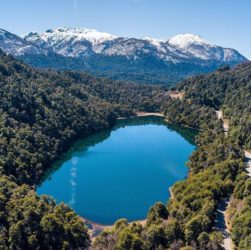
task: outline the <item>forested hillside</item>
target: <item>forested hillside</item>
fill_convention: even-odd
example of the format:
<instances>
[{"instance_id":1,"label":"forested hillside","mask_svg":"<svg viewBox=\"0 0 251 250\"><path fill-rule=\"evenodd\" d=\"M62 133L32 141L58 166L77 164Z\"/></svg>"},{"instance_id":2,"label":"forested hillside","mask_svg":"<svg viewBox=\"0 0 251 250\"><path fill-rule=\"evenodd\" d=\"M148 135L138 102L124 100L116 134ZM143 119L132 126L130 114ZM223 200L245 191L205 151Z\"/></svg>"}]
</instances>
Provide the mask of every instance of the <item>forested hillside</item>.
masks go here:
<instances>
[{"instance_id":1,"label":"forested hillside","mask_svg":"<svg viewBox=\"0 0 251 250\"><path fill-rule=\"evenodd\" d=\"M251 149L251 104L251 63L246 63L238 66L231 70L227 67L220 69L213 74L203 75L183 81L178 87L178 88L186 93L186 98L194 104L205 106L215 109L219 109L221 107L226 118L230 118L230 134L237 139L235 140L243 145L246 149Z\"/></svg>"},{"instance_id":2,"label":"forested hillside","mask_svg":"<svg viewBox=\"0 0 251 250\"><path fill-rule=\"evenodd\" d=\"M54 160L79 136L83 137L87 135L107 128L111 126L118 116L131 116L134 109L139 109L149 111L154 111L159 109L161 101L164 97L164 91L161 92L159 88L118 83L103 79L97 79L88 75L69 72L64 72L42 71L34 70L27 66L1 53L0 64L0 80L1 88L0 92L1 112L0 128L1 132L1 171L5 174L14 176L19 183L23 183L34 184L40 177L46 167Z\"/></svg>"},{"instance_id":3,"label":"forested hillside","mask_svg":"<svg viewBox=\"0 0 251 250\"><path fill-rule=\"evenodd\" d=\"M135 110L155 111L159 109L164 97L164 91L157 87L117 83L103 79L97 79L88 75L69 72L39 71L31 68L5 54L0 52L0 159L0 170L1 174L0 189L0 219L1 223L0 234L1 249L47 249L83 249L89 245L89 237L83 223L73 211L63 204L57 205L48 197L38 197L32 188L40 179L43 173L59 155L67 149L76 139L112 126L118 116L131 116Z\"/></svg>"},{"instance_id":4,"label":"forested hillside","mask_svg":"<svg viewBox=\"0 0 251 250\"><path fill-rule=\"evenodd\" d=\"M25 55L17 57L34 67L43 68L50 68L64 70L74 70L83 71L99 77L106 77L115 80L120 80L138 83L160 84L167 86L172 86L186 77L202 73L212 72L213 71L222 65L222 63L212 64L210 60L206 63L200 60L195 65L190 62L179 63L178 66L170 62L166 62L153 56L149 55L144 58L140 58L136 60L129 59L123 56L111 56L101 55L89 56L84 59L79 58L67 57L55 54L51 54L50 56L38 55Z\"/></svg>"},{"instance_id":5,"label":"forested hillside","mask_svg":"<svg viewBox=\"0 0 251 250\"><path fill-rule=\"evenodd\" d=\"M229 154L235 147L237 151L231 153L231 157L239 155L239 168L233 183L233 188L231 192L230 209L226 212L231 215L229 217L229 229L231 230L232 238L239 249L250 249L251 245L250 241L251 233L250 222L251 224L251 205L250 200L251 196L250 181L244 167L244 149L250 152L251 146L251 63L246 63L231 69L226 67L219 70L212 74L197 77L189 79L181 83L177 88L180 91L185 92L185 100L177 111L181 113L175 121L197 126L193 121L201 120L205 120L205 112L202 113L203 109L210 109L210 121L214 120L214 110L223 110L224 118L229 121L229 130L227 138L225 136L222 143L215 141L215 146L201 146L201 134L198 141L199 148L192 156L188 165L192 172L199 172L203 169L208 167L207 161L214 163L218 160ZM204 136L203 140L209 142L213 137L209 134ZM190 110L189 112L181 110L185 103L190 104L185 110ZM209 125L211 133L213 131L211 125ZM215 151L217 158L212 154ZM231 169L231 174L235 171ZM231 164L232 169L235 165ZM207 124L211 124L208 120Z\"/></svg>"}]
</instances>

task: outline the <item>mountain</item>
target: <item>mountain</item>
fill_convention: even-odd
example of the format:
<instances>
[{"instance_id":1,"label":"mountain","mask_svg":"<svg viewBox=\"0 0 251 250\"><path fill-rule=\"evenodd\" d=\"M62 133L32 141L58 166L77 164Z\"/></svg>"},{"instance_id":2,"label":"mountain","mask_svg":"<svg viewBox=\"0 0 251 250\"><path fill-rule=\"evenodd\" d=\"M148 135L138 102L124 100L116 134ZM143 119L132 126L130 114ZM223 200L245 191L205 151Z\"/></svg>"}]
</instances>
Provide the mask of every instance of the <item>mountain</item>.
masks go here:
<instances>
[{"instance_id":1,"label":"mountain","mask_svg":"<svg viewBox=\"0 0 251 250\"><path fill-rule=\"evenodd\" d=\"M0 28L0 48L7 53L15 56L28 55L36 55L40 54L44 55L48 52L47 51L40 47L18 36Z\"/></svg>"},{"instance_id":2,"label":"mountain","mask_svg":"<svg viewBox=\"0 0 251 250\"><path fill-rule=\"evenodd\" d=\"M0 47L6 52L19 57L29 64L38 67L75 70L80 70L88 72L100 77L107 77L118 80L125 80L129 81L171 85L189 76L212 71L225 64L234 65L248 60L234 49L224 48L211 44L199 36L191 34L181 34L164 41L151 38L138 39L134 38L119 37L91 29L79 28L54 28L41 33L36 32L32 32L26 35L21 38L9 33L1 39Z\"/></svg>"},{"instance_id":3,"label":"mountain","mask_svg":"<svg viewBox=\"0 0 251 250\"><path fill-rule=\"evenodd\" d=\"M113 41L116 37L106 33L97 32L97 31L89 29L84 29L76 28L72 29L66 28L59 28L55 29L50 29L43 33L32 32L25 36L24 39L42 48L49 50L50 52L54 52L60 55L68 57L81 57L83 58L89 55L93 54L98 53L107 46L109 45L109 41Z\"/></svg>"},{"instance_id":4,"label":"mountain","mask_svg":"<svg viewBox=\"0 0 251 250\"><path fill-rule=\"evenodd\" d=\"M185 62L192 59L207 60L213 60L226 63L235 63L246 59L236 51L232 49L226 49L218 46L212 45L200 37L192 34L184 34L178 35L166 41L148 38L142 39L117 37L106 33L102 33L95 30L76 28L57 28L48 30L42 33L32 32L25 36L24 39L42 48L47 49L63 56L69 57L84 58L87 56L95 54L99 54L111 56L123 56L135 60L150 55L163 60L163 61L177 63Z\"/></svg>"}]
</instances>

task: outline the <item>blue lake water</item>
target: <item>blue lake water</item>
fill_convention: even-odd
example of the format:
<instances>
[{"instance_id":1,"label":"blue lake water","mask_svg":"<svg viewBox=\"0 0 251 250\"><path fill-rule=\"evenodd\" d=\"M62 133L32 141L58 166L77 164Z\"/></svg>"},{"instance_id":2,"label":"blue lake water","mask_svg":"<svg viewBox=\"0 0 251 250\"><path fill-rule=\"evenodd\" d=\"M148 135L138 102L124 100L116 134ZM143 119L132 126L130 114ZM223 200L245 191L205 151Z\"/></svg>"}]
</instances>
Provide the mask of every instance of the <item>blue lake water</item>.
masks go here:
<instances>
[{"instance_id":1,"label":"blue lake water","mask_svg":"<svg viewBox=\"0 0 251 250\"><path fill-rule=\"evenodd\" d=\"M37 190L38 194L47 194L53 196L58 203L62 201L68 204L81 216L95 222L102 224L113 224L117 219L126 218L130 221L144 219L149 209L155 202L159 201L166 203L169 197L169 188L176 182L185 178L189 169L184 165L195 148L194 141L194 137L197 132L193 130L172 125L168 125L162 118L156 117L146 117L119 121L113 129L96 134L79 141L65 154L61 158L46 175Z\"/></svg>"}]
</instances>

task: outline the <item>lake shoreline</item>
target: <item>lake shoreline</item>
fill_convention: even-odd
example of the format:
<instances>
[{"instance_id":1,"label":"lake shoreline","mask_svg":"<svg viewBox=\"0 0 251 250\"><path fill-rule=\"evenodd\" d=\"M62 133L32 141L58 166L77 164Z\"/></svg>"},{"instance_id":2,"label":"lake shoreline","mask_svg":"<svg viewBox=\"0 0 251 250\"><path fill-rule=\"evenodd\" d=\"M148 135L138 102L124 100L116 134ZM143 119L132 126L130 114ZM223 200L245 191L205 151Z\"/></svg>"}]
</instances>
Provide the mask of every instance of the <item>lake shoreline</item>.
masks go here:
<instances>
[{"instance_id":1,"label":"lake shoreline","mask_svg":"<svg viewBox=\"0 0 251 250\"><path fill-rule=\"evenodd\" d=\"M172 122L167 119L165 119L165 122L169 124L176 125L182 127L191 129L199 131L203 131L201 129L189 126L185 125Z\"/></svg>"},{"instance_id":2,"label":"lake shoreline","mask_svg":"<svg viewBox=\"0 0 251 250\"><path fill-rule=\"evenodd\" d=\"M139 112L135 112L135 115L130 117L118 117L117 120L123 120L130 119L138 117L146 117L151 116L164 117L162 118L166 117L162 114L157 112L149 112L137 111Z\"/></svg>"},{"instance_id":3,"label":"lake shoreline","mask_svg":"<svg viewBox=\"0 0 251 250\"><path fill-rule=\"evenodd\" d=\"M135 116L127 117L118 117L117 120L122 120L131 119L139 117L148 117L152 116L159 117L163 117L166 123L179 126L182 127L191 129L199 131L203 131L201 129L185 125L172 122L165 118L165 115L161 113L155 112L149 112L137 111Z\"/></svg>"},{"instance_id":4,"label":"lake shoreline","mask_svg":"<svg viewBox=\"0 0 251 250\"><path fill-rule=\"evenodd\" d=\"M112 229L114 225L114 223L111 225L106 225L94 222L87 219L83 217L79 216L82 222L87 226L89 233L90 234L92 238L94 238L99 235L102 231ZM139 220L135 220L127 223L130 224L137 223L144 227L146 225L147 221L147 216L145 219ZM174 199L174 194L172 190L173 188L173 186L169 187L169 193L170 195L169 200ZM123 219L125 218L120 218Z\"/></svg>"},{"instance_id":5,"label":"lake shoreline","mask_svg":"<svg viewBox=\"0 0 251 250\"><path fill-rule=\"evenodd\" d=\"M94 238L103 231L106 230L112 229L114 225L115 224L110 225L106 225L97 223L89 220L83 217L79 216L82 222L87 226L89 233L90 234L92 238ZM142 225L144 227L146 225L147 219L142 219L144 220L137 220L129 222L127 223L130 224L137 223ZM125 218L120 218L123 219Z\"/></svg>"},{"instance_id":6,"label":"lake shoreline","mask_svg":"<svg viewBox=\"0 0 251 250\"><path fill-rule=\"evenodd\" d=\"M107 230L111 230L114 225L114 223L110 225L107 225L94 222L89 220L85 218L80 216L81 219L87 227L90 234L92 238L94 238L98 236L102 231ZM154 112L147 112L137 111L134 116L128 117L118 117L117 120L124 120L131 119L139 117L150 117L152 116L157 117L161 117L165 118L165 117L162 113ZM200 131L200 129L183 125L182 125L168 121L169 120L165 119L164 120L166 123L175 125L183 127ZM140 220L135 220L127 223L130 223L128 224L138 223L142 225L144 228L145 224L146 226L147 218ZM174 199L174 195L172 190L173 186L172 185L169 189L170 197L169 199Z\"/></svg>"},{"instance_id":7,"label":"lake shoreline","mask_svg":"<svg viewBox=\"0 0 251 250\"><path fill-rule=\"evenodd\" d=\"M104 224L93 221L79 215L80 220L83 222L88 229L89 235L90 233L91 238L95 238L98 235L103 231L112 229L114 225L114 223L108 224ZM145 112L137 111L139 112L135 112L135 116L125 118L123 117L117 119L120 120L128 120L136 118L140 118L144 119L144 116L148 122L149 118L151 121L155 116L158 121L160 120L163 125L166 126L173 123L171 123L166 120L164 115L160 113L154 112ZM130 220L130 218L128 218L128 224L138 223L139 224L144 227L145 227L147 221L147 217L143 213L143 219ZM170 195L169 199L173 199L172 187L170 187L169 191ZM136 127L140 124L136 123L135 125ZM161 202L167 202L165 201L167 200L163 201ZM124 128L124 125L121 127ZM131 124L130 122L130 126L132 126Z\"/></svg>"}]
</instances>

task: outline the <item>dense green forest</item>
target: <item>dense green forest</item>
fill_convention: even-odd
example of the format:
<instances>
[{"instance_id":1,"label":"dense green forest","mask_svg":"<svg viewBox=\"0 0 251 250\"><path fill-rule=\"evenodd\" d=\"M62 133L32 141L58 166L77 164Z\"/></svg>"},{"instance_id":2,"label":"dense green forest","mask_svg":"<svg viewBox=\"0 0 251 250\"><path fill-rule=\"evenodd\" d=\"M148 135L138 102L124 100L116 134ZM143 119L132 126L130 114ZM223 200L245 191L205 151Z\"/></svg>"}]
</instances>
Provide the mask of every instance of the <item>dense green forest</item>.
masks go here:
<instances>
[{"instance_id":1,"label":"dense green forest","mask_svg":"<svg viewBox=\"0 0 251 250\"><path fill-rule=\"evenodd\" d=\"M35 191L31 188L24 184L19 186L9 178L5 176L0 177L0 219L1 223L0 234L0 249L72 249L87 248L90 244L90 240L85 226L74 212L70 208L63 204L56 205L54 200L49 197L45 196L40 197L36 195Z\"/></svg>"},{"instance_id":2,"label":"dense green forest","mask_svg":"<svg viewBox=\"0 0 251 250\"><path fill-rule=\"evenodd\" d=\"M120 80L138 83L153 84L162 84L168 86L172 86L186 77L198 74L212 72L222 65L222 62L206 61L193 58L193 63L189 62L184 62L177 64L170 62L163 61L163 60L150 55L139 58L136 60L129 59L124 56L110 56L96 54L93 56L89 56L84 59L80 58L67 57L56 54L50 54L48 55L25 55L18 57L25 62L34 67L43 68L50 68L64 70L77 70L87 72L98 77L106 77L115 80Z\"/></svg>"},{"instance_id":3,"label":"dense green forest","mask_svg":"<svg viewBox=\"0 0 251 250\"><path fill-rule=\"evenodd\" d=\"M231 195L234 201L231 213L232 237L238 249L247 250L251 248L250 238L251 208L251 186L245 170L243 150L251 150L251 64L247 63L232 69L225 67L211 74L190 78L180 83L175 90L185 93L182 100L170 98L165 88L148 85L140 85L95 78L83 73L54 71L48 70L44 71L33 69L5 54L0 51L0 153L0 169L1 173L0 188L0 249L84 249L90 246L94 249L138 250L143 249L221 249L222 234L214 230L215 211L222 200ZM188 178L175 184L172 189L172 197L167 205L158 203L149 210L146 225L135 223L130 224L124 219L119 220L112 229L105 230L92 242L83 223L75 213L64 204L56 205L52 199L46 196L38 197L34 191L34 187L46 169L78 138L111 127L119 116L132 116L135 110L163 112L169 122L201 129L196 141L198 148L191 156L188 165L190 172ZM224 136L221 121L217 120L215 110L223 109L225 117L230 120L230 128L228 136Z\"/></svg>"}]
</instances>

